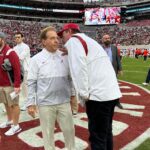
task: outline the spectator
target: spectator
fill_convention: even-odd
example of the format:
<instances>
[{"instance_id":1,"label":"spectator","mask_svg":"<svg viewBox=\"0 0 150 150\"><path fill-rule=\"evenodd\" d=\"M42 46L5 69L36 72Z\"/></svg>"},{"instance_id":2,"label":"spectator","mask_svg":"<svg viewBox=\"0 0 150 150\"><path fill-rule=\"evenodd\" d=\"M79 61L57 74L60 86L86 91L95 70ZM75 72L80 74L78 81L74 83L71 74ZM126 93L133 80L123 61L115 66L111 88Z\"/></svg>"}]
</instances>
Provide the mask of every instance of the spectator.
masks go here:
<instances>
[{"instance_id":1,"label":"spectator","mask_svg":"<svg viewBox=\"0 0 150 150\"><path fill-rule=\"evenodd\" d=\"M12 93L14 91L16 95L18 95L20 91L21 76L20 73L20 64L19 59L15 51L9 49L11 48L6 44L6 35L2 32L0 32L0 67L4 62L5 58L9 59L10 62L14 73L14 83L15 84L11 85L11 81L9 79L8 73L1 67L0 68L0 102L3 103L4 103L7 115L7 121L1 124L0 123L0 128L12 127L5 133L6 136L10 136L15 134L21 131L21 129L18 123L19 121L20 110L19 107L19 96L18 96L12 100L10 93Z\"/></svg>"},{"instance_id":2,"label":"spectator","mask_svg":"<svg viewBox=\"0 0 150 150\"><path fill-rule=\"evenodd\" d=\"M42 132L44 141L44 146L45 150L55 150L54 137L54 133L56 119L58 122L62 130L64 136L65 141L65 145L68 150L75 150L75 134L73 121L71 109L70 105L71 89L71 84L69 78L68 79L69 73L69 69L67 56L62 56L62 52L58 51L58 37L54 27L49 27L42 30L40 38L44 47L43 50L36 55L31 58L30 67L28 77L28 99L27 103L28 113L33 117L35 117L36 109L36 104L39 110L40 123L42 128ZM36 101L35 99L34 92L36 95Z\"/></svg>"},{"instance_id":3,"label":"spectator","mask_svg":"<svg viewBox=\"0 0 150 150\"><path fill-rule=\"evenodd\" d=\"M17 45L14 48L14 49L17 54L19 58L22 62L24 67L24 80L23 80L21 93L23 98L24 98L24 102L27 98L27 91L28 93L27 86L27 76L29 67L30 57L30 49L28 45L23 42L24 37L22 33L20 32L19 32L15 34L15 41ZM23 107L21 107L22 112L23 111L26 110L25 103Z\"/></svg>"},{"instance_id":4,"label":"spectator","mask_svg":"<svg viewBox=\"0 0 150 150\"><path fill-rule=\"evenodd\" d=\"M90 134L89 141L90 139L91 149L94 150L109 149L113 149L112 130L112 120L114 112L114 108L118 100L121 96L121 94L117 81L115 73L108 57L106 53L100 45L94 40L82 33L80 33L80 29L78 25L73 23L69 23L64 25L62 29L58 34L60 37L62 36L65 46L68 51L69 64L73 81L77 92L79 95L79 99L81 104L86 106L86 111L88 118L88 126Z\"/></svg>"}]
</instances>

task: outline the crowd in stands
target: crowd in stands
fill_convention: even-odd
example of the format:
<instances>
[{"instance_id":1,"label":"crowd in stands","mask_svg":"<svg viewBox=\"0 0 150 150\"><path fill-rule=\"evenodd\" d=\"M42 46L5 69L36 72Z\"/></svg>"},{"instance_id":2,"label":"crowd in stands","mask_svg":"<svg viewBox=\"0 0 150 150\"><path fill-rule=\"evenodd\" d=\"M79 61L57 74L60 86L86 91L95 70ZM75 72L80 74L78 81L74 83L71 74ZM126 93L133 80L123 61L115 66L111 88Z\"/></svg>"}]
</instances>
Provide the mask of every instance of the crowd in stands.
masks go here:
<instances>
[{"instance_id":1,"label":"crowd in stands","mask_svg":"<svg viewBox=\"0 0 150 150\"><path fill-rule=\"evenodd\" d=\"M132 21L126 24L126 26L132 27L137 26L150 26L150 20L141 20L137 21L136 20Z\"/></svg>"},{"instance_id":2,"label":"crowd in stands","mask_svg":"<svg viewBox=\"0 0 150 150\"><path fill-rule=\"evenodd\" d=\"M101 44L101 39L103 35L103 34L108 33L110 34L112 38L112 42L115 44L128 45L146 45L150 43L150 20L144 20L140 22L136 21L131 22L126 24L122 24L114 26L105 26L97 27L96 32L97 33L96 36L97 42L98 40Z\"/></svg>"},{"instance_id":3,"label":"crowd in stands","mask_svg":"<svg viewBox=\"0 0 150 150\"><path fill-rule=\"evenodd\" d=\"M78 3L78 2L82 3L84 1L82 0L63 0L64 3L68 2L72 2L70 3L74 2ZM42 0L45 2L61 2L62 4L62 0Z\"/></svg>"},{"instance_id":4,"label":"crowd in stands","mask_svg":"<svg viewBox=\"0 0 150 150\"><path fill-rule=\"evenodd\" d=\"M107 1L115 3L120 2L131 2L131 3L144 1L146 0L110 0L112 1L108 0L104 0L105 2L109 2Z\"/></svg>"},{"instance_id":5,"label":"crowd in stands","mask_svg":"<svg viewBox=\"0 0 150 150\"><path fill-rule=\"evenodd\" d=\"M5 20L7 19L3 20L4 19L0 20L1 31L2 31L8 35L7 40L8 43L13 47L15 43L14 40L14 35L16 32L20 32L23 33L23 34L25 38L25 43L27 43L30 47L32 49L36 47L37 48L41 48L41 43L39 37L39 36L41 29L50 25L51 25L57 28L57 29L60 28L57 24L53 24L37 22L33 21L19 21Z\"/></svg>"},{"instance_id":6,"label":"crowd in stands","mask_svg":"<svg viewBox=\"0 0 150 150\"><path fill-rule=\"evenodd\" d=\"M85 0L85 2L90 3L100 3L98 2L103 3L132 3L139 2L148 1L146 0L98 0L100 1L94 0Z\"/></svg>"},{"instance_id":7,"label":"crowd in stands","mask_svg":"<svg viewBox=\"0 0 150 150\"><path fill-rule=\"evenodd\" d=\"M110 33L108 34L112 37L112 41L114 44L127 45L137 45L135 44L141 45L145 45L150 43L150 20L145 20L141 21L135 21L124 24L109 26L99 26L97 27L80 25L82 31L87 33L87 34L95 39L100 43L102 38L103 34ZM14 38L13 36L16 32L21 31L24 35L25 39L25 43L29 45L31 50L35 48L41 48L41 43L39 39L39 34L42 28L51 25L55 27L59 30L62 25L62 24L53 23L49 23L30 21L22 21L8 20L0 19L0 21L1 31L2 31L8 34L8 41L13 47L14 43Z\"/></svg>"}]
</instances>

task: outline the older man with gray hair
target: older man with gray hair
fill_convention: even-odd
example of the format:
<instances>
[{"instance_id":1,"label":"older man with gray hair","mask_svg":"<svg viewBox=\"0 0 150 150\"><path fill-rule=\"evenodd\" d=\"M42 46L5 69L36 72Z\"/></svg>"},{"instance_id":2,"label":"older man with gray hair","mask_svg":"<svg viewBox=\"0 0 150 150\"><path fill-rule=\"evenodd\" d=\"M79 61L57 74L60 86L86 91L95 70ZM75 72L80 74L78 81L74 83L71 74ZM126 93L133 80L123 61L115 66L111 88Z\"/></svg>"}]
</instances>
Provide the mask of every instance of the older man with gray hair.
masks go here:
<instances>
[{"instance_id":1,"label":"older man with gray hair","mask_svg":"<svg viewBox=\"0 0 150 150\"><path fill-rule=\"evenodd\" d=\"M41 125L45 150L55 150L54 135L55 122L58 122L63 132L65 143L65 147L69 150L75 150L75 133L72 115L70 103L71 92L71 84L69 76L69 68L67 56L62 56L62 52L58 51L58 37L55 28L51 27L46 27L48 28L43 29L41 33L40 38L42 42L43 48L41 52L34 56L31 60L28 75L28 98L27 103L28 113L33 117L35 117L35 113L37 112L36 107L37 105L39 112L40 123Z\"/></svg>"}]
</instances>

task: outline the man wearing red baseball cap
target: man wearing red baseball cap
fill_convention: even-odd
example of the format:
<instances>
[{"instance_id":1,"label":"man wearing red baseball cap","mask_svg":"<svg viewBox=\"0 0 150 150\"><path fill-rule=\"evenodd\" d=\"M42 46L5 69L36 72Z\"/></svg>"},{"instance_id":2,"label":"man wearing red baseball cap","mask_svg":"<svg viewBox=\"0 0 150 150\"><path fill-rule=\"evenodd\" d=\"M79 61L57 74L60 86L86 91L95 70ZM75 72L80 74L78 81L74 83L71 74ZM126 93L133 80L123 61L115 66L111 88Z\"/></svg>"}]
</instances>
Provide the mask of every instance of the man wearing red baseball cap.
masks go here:
<instances>
[{"instance_id":1,"label":"man wearing red baseball cap","mask_svg":"<svg viewBox=\"0 0 150 150\"><path fill-rule=\"evenodd\" d=\"M69 24L65 24L62 29L58 34L58 36L62 37L63 32L68 30L71 29L77 32L80 32L80 28L77 24L71 23L67 23ZM73 115L77 115L78 111L78 100L76 96L72 96L71 99L71 101L70 102ZM65 52L67 53L66 50Z\"/></svg>"},{"instance_id":2,"label":"man wearing red baseball cap","mask_svg":"<svg viewBox=\"0 0 150 150\"><path fill-rule=\"evenodd\" d=\"M57 34L62 37L65 44L64 46L68 51L68 55L69 65L73 82L79 98L80 102L83 106L86 105L86 111L88 118L88 126L90 134L89 140L92 150L103 150L107 149L111 150L113 149L112 130L112 120L114 112L114 108L117 103L119 98L121 97L121 93L118 84L116 76L113 68L108 56L102 47L94 40L87 36L83 33L80 33L80 29L78 25L73 23L71 23L63 26L62 30Z\"/></svg>"},{"instance_id":3,"label":"man wearing red baseball cap","mask_svg":"<svg viewBox=\"0 0 150 150\"><path fill-rule=\"evenodd\" d=\"M80 29L78 25L74 23L67 23L69 24L65 24L60 32L58 32L58 36L62 37L63 32L69 29L72 29L80 31Z\"/></svg>"}]
</instances>

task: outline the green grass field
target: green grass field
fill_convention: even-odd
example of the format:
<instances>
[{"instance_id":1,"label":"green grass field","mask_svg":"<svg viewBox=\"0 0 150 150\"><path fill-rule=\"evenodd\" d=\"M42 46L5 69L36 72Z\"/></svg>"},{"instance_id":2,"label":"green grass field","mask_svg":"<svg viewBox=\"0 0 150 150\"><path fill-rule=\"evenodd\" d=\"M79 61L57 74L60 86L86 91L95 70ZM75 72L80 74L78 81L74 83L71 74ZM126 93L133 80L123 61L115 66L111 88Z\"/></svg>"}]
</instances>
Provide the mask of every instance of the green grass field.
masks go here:
<instances>
[{"instance_id":1,"label":"green grass field","mask_svg":"<svg viewBox=\"0 0 150 150\"><path fill-rule=\"evenodd\" d=\"M145 82L146 77L148 70L150 66L150 58L145 62L144 63L143 58L136 59L134 58L125 57L122 59L123 75L124 76L119 76L119 79L122 80L134 83L143 87L149 90L150 90L150 84L149 86L145 86L141 84L144 82ZM150 150L150 138L148 139L137 148L134 150Z\"/></svg>"},{"instance_id":2,"label":"green grass field","mask_svg":"<svg viewBox=\"0 0 150 150\"><path fill-rule=\"evenodd\" d=\"M122 80L134 83L148 89L149 90L150 90L150 86L143 86L142 83L145 82L146 77L148 70L150 66L150 58L145 62L144 63L143 58L136 59L134 58L125 57L122 59L123 75L124 76L119 76L119 79Z\"/></svg>"}]
</instances>

